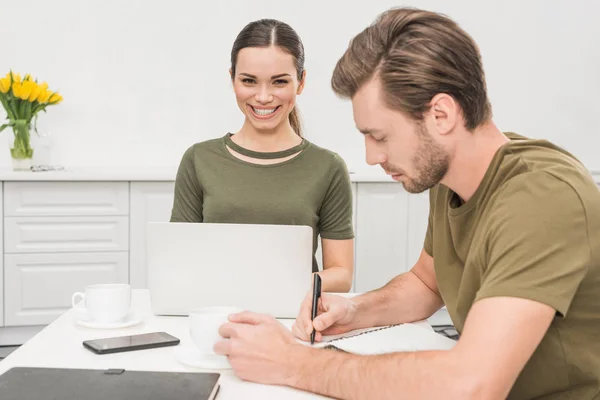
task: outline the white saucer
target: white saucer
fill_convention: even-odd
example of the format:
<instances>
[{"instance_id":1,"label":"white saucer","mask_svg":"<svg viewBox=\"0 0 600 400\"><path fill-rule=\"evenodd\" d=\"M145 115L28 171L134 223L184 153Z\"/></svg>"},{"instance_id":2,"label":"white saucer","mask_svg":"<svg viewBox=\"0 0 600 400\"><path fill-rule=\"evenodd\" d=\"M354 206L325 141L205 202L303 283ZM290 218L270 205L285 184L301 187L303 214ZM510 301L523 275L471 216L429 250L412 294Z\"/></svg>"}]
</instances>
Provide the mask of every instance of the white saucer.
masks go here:
<instances>
[{"instance_id":1,"label":"white saucer","mask_svg":"<svg viewBox=\"0 0 600 400\"><path fill-rule=\"evenodd\" d=\"M142 322L142 320L138 313L134 312L130 312L130 313L126 315L124 319L118 322L108 323L103 323L92 320L90 316L89 316L84 313L78 313L76 320L76 324L87 328L98 329L114 329L125 328L133 326L138 324Z\"/></svg>"},{"instance_id":2,"label":"white saucer","mask_svg":"<svg viewBox=\"0 0 600 400\"><path fill-rule=\"evenodd\" d=\"M204 369L215 370L231 369L231 367L226 357L227 356L202 354L194 347L185 347L177 346L174 351L175 357L182 364L192 367Z\"/></svg>"}]
</instances>

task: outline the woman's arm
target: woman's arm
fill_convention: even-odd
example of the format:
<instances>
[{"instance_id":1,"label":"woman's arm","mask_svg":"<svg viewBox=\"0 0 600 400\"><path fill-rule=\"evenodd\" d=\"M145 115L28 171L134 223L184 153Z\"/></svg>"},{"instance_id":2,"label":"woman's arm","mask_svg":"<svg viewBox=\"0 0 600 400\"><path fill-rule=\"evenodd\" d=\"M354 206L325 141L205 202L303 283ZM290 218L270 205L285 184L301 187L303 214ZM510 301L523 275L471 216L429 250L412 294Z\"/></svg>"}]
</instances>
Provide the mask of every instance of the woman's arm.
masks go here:
<instances>
[{"instance_id":1,"label":"woman's arm","mask_svg":"<svg viewBox=\"0 0 600 400\"><path fill-rule=\"evenodd\" d=\"M327 292L336 292L338 293L349 292L352 286L354 266L354 239L337 240L331 239L321 239L322 244L323 266L323 271L319 273L322 280L322 291Z\"/></svg>"}]
</instances>

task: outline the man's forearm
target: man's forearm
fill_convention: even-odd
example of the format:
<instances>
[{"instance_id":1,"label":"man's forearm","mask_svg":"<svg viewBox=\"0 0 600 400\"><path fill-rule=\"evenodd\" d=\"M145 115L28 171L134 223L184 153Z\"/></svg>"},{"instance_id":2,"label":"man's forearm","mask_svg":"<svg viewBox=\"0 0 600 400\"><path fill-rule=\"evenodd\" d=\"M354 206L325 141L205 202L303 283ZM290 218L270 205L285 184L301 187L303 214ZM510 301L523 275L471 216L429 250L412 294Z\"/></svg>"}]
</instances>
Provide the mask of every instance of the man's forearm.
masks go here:
<instances>
[{"instance_id":1,"label":"man's forearm","mask_svg":"<svg viewBox=\"0 0 600 400\"><path fill-rule=\"evenodd\" d=\"M378 326L382 326L421 320L429 317L443 305L441 298L427 286L413 272L409 271L396 277L383 287L379 289L354 298L357 310L354 329Z\"/></svg>"},{"instance_id":2,"label":"man's forearm","mask_svg":"<svg viewBox=\"0 0 600 400\"><path fill-rule=\"evenodd\" d=\"M468 382L468 375L461 373L452 351L433 351L409 353L398 353L367 357L353 355L334 350L312 349L303 346L294 350L295 354L291 359L294 364L288 385L304 390L336 398L345 399L450 398L468 399L473 385Z\"/></svg>"}]
</instances>

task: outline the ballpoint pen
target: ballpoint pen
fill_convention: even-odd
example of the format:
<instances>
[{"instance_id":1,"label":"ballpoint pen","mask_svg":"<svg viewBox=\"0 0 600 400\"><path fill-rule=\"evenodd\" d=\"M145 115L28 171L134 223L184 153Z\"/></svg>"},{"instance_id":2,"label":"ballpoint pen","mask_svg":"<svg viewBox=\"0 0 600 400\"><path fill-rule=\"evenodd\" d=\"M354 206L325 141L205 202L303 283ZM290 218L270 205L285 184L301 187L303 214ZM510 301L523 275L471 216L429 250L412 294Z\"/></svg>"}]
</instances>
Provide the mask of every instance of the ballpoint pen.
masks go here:
<instances>
[{"instance_id":1,"label":"ballpoint pen","mask_svg":"<svg viewBox=\"0 0 600 400\"><path fill-rule=\"evenodd\" d=\"M318 311L318 301L321 296L321 279L319 275L315 273L314 276L313 286L312 303L311 321L313 322L317 315ZM316 331L313 325L313 330L310 336L311 344L314 344Z\"/></svg>"}]
</instances>

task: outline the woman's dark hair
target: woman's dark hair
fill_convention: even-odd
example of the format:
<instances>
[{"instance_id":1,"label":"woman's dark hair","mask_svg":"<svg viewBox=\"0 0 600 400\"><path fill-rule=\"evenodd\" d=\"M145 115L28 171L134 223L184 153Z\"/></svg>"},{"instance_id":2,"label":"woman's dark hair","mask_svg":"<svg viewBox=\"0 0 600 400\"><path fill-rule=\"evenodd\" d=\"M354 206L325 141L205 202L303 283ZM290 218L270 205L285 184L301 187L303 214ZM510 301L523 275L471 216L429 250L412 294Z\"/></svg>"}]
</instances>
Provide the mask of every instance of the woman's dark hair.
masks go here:
<instances>
[{"instance_id":1,"label":"woman's dark hair","mask_svg":"<svg viewBox=\"0 0 600 400\"><path fill-rule=\"evenodd\" d=\"M247 24L238 35L233 45L231 53L231 74L233 79L235 75L238 54L241 49L249 47L263 47L276 46L290 54L294 59L298 80L302 80L304 69L304 64L305 58L303 45L299 36L288 24L274 19L261 19ZM294 108L289 115L289 122L296 134L302 137L302 130L301 123L297 107Z\"/></svg>"}]
</instances>

